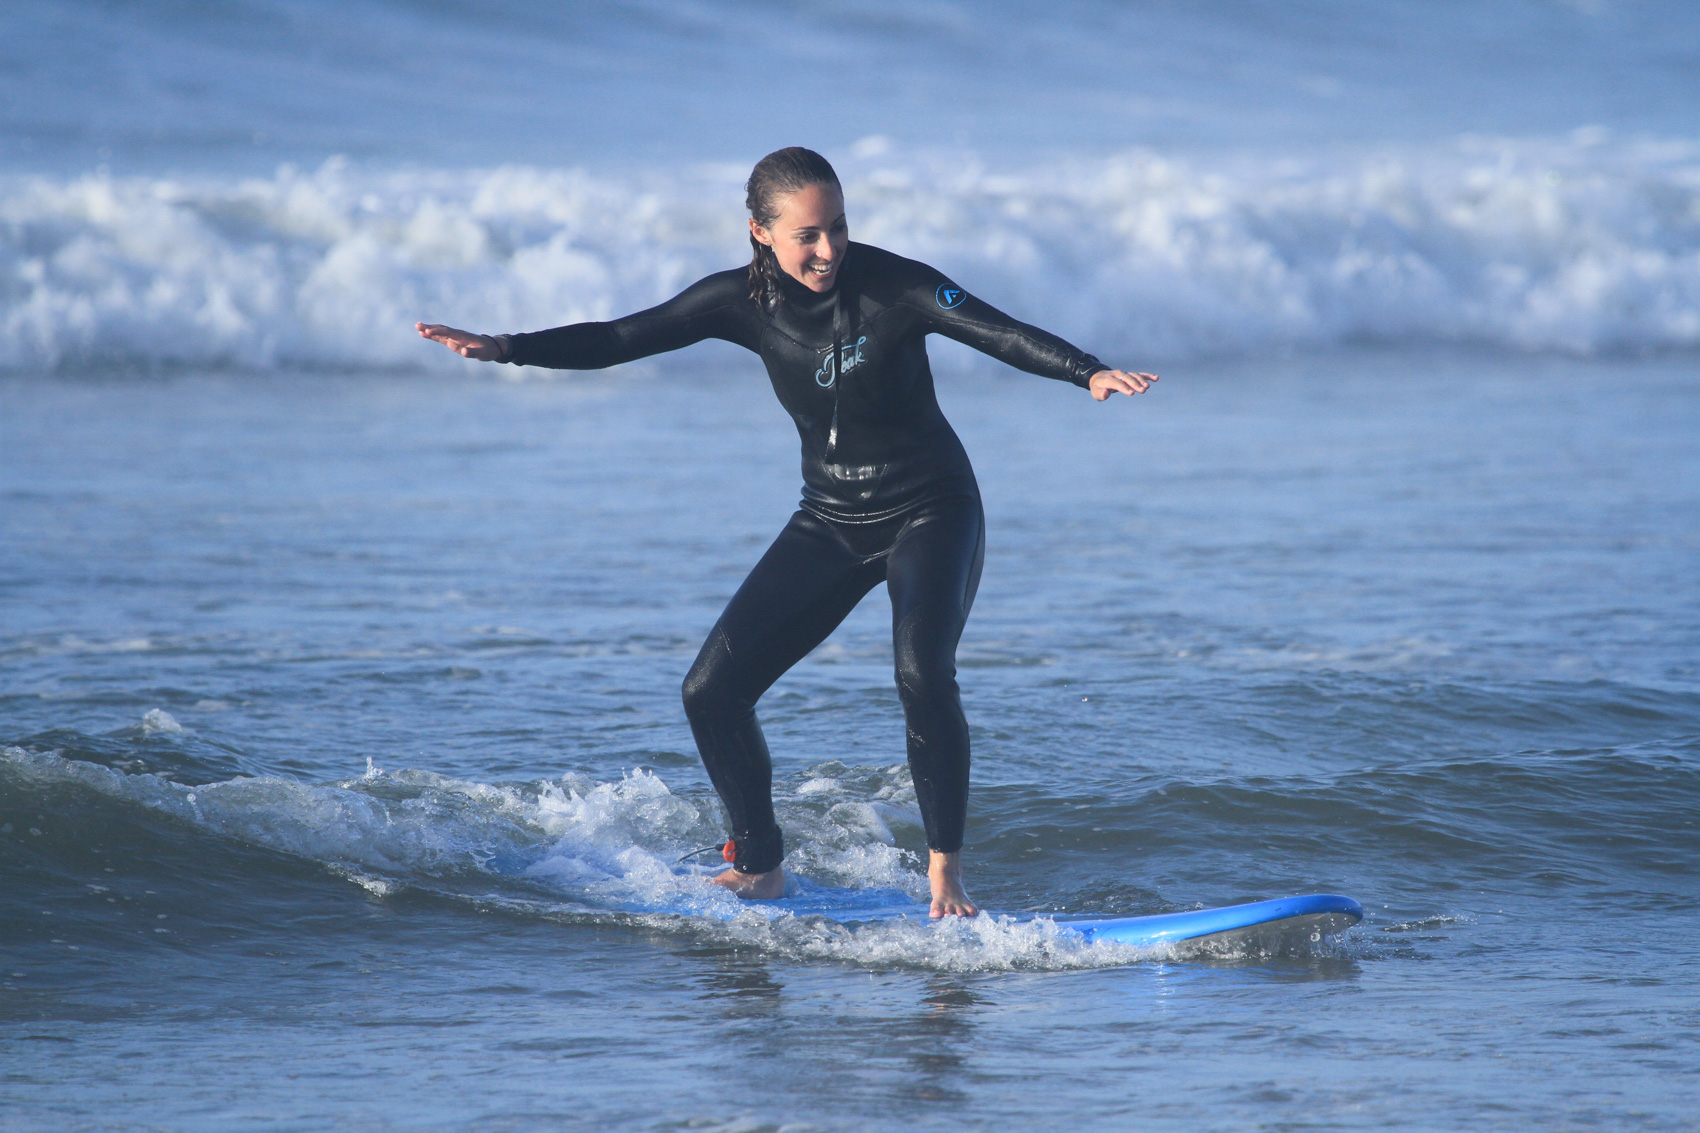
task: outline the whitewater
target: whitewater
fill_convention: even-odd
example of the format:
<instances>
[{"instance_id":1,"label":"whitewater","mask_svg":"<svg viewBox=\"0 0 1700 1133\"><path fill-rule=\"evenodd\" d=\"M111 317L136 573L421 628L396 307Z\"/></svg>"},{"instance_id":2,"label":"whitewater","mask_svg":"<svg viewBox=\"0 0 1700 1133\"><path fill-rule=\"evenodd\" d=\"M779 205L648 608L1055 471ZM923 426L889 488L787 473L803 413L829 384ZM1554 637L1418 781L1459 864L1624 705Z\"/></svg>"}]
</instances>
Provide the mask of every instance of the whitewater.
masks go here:
<instances>
[{"instance_id":1,"label":"whitewater","mask_svg":"<svg viewBox=\"0 0 1700 1133\"><path fill-rule=\"evenodd\" d=\"M1162 360L1416 341L1581 354L1691 351L1700 342L1700 146L1690 142L1621 142L1583 128L1562 143L1477 139L1427 151L1399 150L1351 162L1205 163L1140 152L1021 168L965 154L908 154L880 136L858 140L842 158L856 238L943 266L1001 305L1071 338ZM513 331L609 317L656 304L702 276L738 263L748 250L739 215L744 167L727 165L625 176L582 169L382 170L335 158L313 169L282 168L268 178L38 177L0 179L0 366L15 370L180 366L452 367L450 359L421 355L409 329L416 318Z\"/></svg>"}]
</instances>

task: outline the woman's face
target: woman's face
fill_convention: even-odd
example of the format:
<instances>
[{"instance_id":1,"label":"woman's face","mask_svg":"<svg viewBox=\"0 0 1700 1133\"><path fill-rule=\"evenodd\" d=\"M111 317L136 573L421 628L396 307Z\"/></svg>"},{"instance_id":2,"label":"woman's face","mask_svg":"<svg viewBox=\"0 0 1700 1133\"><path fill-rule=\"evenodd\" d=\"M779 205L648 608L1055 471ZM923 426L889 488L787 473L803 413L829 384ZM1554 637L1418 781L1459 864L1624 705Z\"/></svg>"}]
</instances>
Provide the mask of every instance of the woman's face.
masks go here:
<instances>
[{"instance_id":1,"label":"woman's face","mask_svg":"<svg viewBox=\"0 0 1700 1133\"><path fill-rule=\"evenodd\" d=\"M778 198L778 214L771 227L761 227L753 218L749 221L751 233L758 241L772 248L780 269L812 291L824 293L833 287L848 246L848 230L841 191L833 185L814 184Z\"/></svg>"}]
</instances>

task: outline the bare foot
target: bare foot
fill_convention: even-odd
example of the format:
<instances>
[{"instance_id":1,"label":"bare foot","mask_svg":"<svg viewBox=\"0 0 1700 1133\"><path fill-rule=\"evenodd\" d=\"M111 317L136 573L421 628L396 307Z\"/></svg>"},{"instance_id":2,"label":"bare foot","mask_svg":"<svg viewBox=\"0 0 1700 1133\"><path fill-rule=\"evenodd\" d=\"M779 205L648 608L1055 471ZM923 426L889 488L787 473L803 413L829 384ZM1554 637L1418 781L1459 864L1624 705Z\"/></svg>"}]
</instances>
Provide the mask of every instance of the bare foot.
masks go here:
<instances>
[{"instance_id":1,"label":"bare foot","mask_svg":"<svg viewBox=\"0 0 1700 1133\"><path fill-rule=\"evenodd\" d=\"M734 869L729 869L709 880L730 890L741 899L778 899L784 896L786 879L782 866L765 873L755 874L740 873Z\"/></svg>"},{"instance_id":2,"label":"bare foot","mask_svg":"<svg viewBox=\"0 0 1700 1133\"><path fill-rule=\"evenodd\" d=\"M960 852L946 854L936 851L929 851L930 858L928 874L932 897L929 916L936 918L952 915L963 916L976 916L979 910L966 894L961 878Z\"/></svg>"}]
</instances>

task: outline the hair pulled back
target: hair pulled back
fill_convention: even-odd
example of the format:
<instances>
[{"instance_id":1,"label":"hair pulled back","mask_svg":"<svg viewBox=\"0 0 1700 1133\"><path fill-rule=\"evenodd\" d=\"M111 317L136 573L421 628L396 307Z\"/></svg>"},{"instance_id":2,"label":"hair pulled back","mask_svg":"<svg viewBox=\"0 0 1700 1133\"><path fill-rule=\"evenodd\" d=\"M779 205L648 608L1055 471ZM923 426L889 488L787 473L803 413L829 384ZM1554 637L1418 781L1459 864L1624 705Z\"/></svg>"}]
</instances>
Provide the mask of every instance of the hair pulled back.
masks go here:
<instances>
[{"instance_id":1,"label":"hair pulled back","mask_svg":"<svg viewBox=\"0 0 1700 1133\"><path fill-rule=\"evenodd\" d=\"M746 183L746 206L752 219L762 228L770 228L779 217L779 198L813 185L829 185L841 191L840 183L830 163L818 153L803 147L789 147L772 152L758 161ZM748 270L750 297L765 309L770 309L781 300L782 293L779 288L780 269L772 248L760 242L751 234L750 240L754 254Z\"/></svg>"}]
</instances>

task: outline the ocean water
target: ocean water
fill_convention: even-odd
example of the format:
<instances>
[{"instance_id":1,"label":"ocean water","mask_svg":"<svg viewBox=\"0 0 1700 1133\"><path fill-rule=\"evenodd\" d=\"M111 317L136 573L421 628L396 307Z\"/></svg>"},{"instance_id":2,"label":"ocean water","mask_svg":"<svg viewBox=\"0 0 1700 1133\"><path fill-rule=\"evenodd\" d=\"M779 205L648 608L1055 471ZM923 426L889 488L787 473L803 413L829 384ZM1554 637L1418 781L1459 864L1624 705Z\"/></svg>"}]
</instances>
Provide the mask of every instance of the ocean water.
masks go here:
<instances>
[{"instance_id":1,"label":"ocean water","mask_svg":"<svg viewBox=\"0 0 1700 1133\"><path fill-rule=\"evenodd\" d=\"M0 13L0 906L0 1128L26 1130L1148 1128L1693 1129L1700 1109L1700 398L1700 134L1693 128L1700 22L1684 5L1562 4L1005 5L20 4ZM678 683L719 609L796 503L795 435L752 357L715 343L596 375L475 366L417 341L416 317L509 331L624 313L743 258L739 182L761 152L800 140L823 147L845 177L855 237L930 260L1003 307L1164 379L1148 396L1105 404L934 340L942 400L978 467L990 519L986 574L958 661L976 749L967 869L984 917L944 925L799 916L713 894L700 884L725 827L678 706ZM881 593L763 700L794 876L899 903L925 892ZM1050 918L1168 911L1315 891L1351 893L1369 915L1336 941L1243 955L1072 944Z\"/></svg>"}]
</instances>

